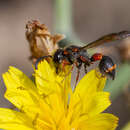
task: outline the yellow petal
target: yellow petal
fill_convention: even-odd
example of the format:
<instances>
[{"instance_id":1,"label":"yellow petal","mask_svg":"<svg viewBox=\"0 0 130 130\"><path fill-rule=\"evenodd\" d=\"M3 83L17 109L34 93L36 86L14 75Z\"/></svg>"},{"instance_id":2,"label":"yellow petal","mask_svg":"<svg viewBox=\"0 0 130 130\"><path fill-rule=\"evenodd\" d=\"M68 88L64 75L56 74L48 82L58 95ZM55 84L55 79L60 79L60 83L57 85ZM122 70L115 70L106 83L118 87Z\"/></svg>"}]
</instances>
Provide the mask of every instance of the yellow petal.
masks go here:
<instances>
[{"instance_id":1,"label":"yellow petal","mask_svg":"<svg viewBox=\"0 0 130 130\"><path fill-rule=\"evenodd\" d=\"M93 70L86 75L79 83L76 88L74 92L72 90L70 86L70 82L71 78L70 69L66 71L62 71L56 75L54 63L49 63L45 60L38 64L38 70L36 70L34 75L36 79L36 85L24 74L19 70L10 66L9 72L3 74L4 81L7 87L7 91L5 97L18 107L22 111L17 113L16 120L10 113L8 109L5 113L9 113L4 119L2 114L0 118L0 124L1 128L14 130L19 129L26 129L31 130L35 129L42 130L44 129L49 130L57 130L55 129L64 130L77 130L75 129L84 130L114 130L117 125L117 118L110 114L99 114L103 111L111 104L109 98L109 92L102 92L107 78L102 77L98 77L96 70ZM0 111L4 113L4 110ZM68 71L70 73L65 73ZM7 122L6 120L7 117Z\"/></svg>"},{"instance_id":2,"label":"yellow petal","mask_svg":"<svg viewBox=\"0 0 130 130\"><path fill-rule=\"evenodd\" d=\"M65 116L65 112L64 103L60 96L59 95L54 93L55 94L50 94L52 95L48 96L48 104L50 105L52 113L52 115L51 115L53 119L54 119L56 124L59 125L59 123L64 116Z\"/></svg>"},{"instance_id":3,"label":"yellow petal","mask_svg":"<svg viewBox=\"0 0 130 130\"><path fill-rule=\"evenodd\" d=\"M98 92L88 100L86 98L81 100L78 100L80 101L76 103L78 104L74 104L76 105L72 108L71 109L69 112L70 113L72 113L68 115L71 116L71 120L73 120L72 125L72 126L76 126L78 123L76 122L80 119L81 115L86 115L85 119L92 117L102 112L111 104L109 98L109 93L107 92Z\"/></svg>"},{"instance_id":4,"label":"yellow petal","mask_svg":"<svg viewBox=\"0 0 130 130\"><path fill-rule=\"evenodd\" d=\"M77 103L79 99L79 97L82 99L87 99L86 103L87 101L88 103L89 98L90 100L92 96L93 97L95 94L96 93L99 91L103 91L102 90L104 87L106 80L106 78L102 77L98 78L96 72L97 74L96 70L93 70L91 71L84 76L80 81L76 87L74 92L71 96L70 102L70 106L72 102L72 104L77 104Z\"/></svg>"},{"instance_id":5,"label":"yellow petal","mask_svg":"<svg viewBox=\"0 0 130 130\"><path fill-rule=\"evenodd\" d=\"M69 121L65 118L63 117L61 120L61 121L58 127L58 130L72 130L74 129L71 129L71 127ZM77 130L75 128L74 130Z\"/></svg>"},{"instance_id":6,"label":"yellow petal","mask_svg":"<svg viewBox=\"0 0 130 130\"><path fill-rule=\"evenodd\" d=\"M28 130L33 130L32 120L29 118L24 114L20 112L15 111L5 108L0 108L0 127L1 129L14 130L22 130L22 128L26 128Z\"/></svg>"},{"instance_id":7,"label":"yellow petal","mask_svg":"<svg viewBox=\"0 0 130 130\"><path fill-rule=\"evenodd\" d=\"M58 84L58 81L56 81L57 74L56 76L54 65L47 64L49 63L45 60L42 61L42 62L38 64L38 68L39 69L35 70L35 75L34 73L35 77L36 85L38 89L40 94L42 95L43 94L47 94L47 96L49 92L50 93L53 91L58 91L59 93L60 89L60 88Z\"/></svg>"},{"instance_id":8,"label":"yellow petal","mask_svg":"<svg viewBox=\"0 0 130 130\"><path fill-rule=\"evenodd\" d=\"M82 78L78 85L77 85L75 90L73 94L71 95L69 107L70 111L74 110L76 114L77 112L78 114L79 107L76 112L76 106L80 106L83 108L80 108L80 113L87 113L88 114L91 110L96 113L100 113L101 112L105 109L110 105L110 103L109 98L108 100L109 94L107 93L100 93L104 87L106 80L106 78L102 77L98 78L96 74L96 70L93 70L91 71ZM95 100L95 95L98 98L96 99ZM101 108L96 108L99 107ZM101 105L102 103L102 107ZM105 102L102 102L103 101ZM90 114L91 116L91 113Z\"/></svg>"},{"instance_id":9,"label":"yellow petal","mask_svg":"<svg viewBox=\"0 0 130 130\"><path fill-rule=\"evenodd\" d=\"M80 81L76 87L75 91L75 95L76 93L84 96L85 95L89 95L89 96L93 93L98 91L102 91L104 87L106 82L106 78L104 77L99 77L97 76L97 72L96 70L92 70L86 74Z\"/></svg>"},{"instance_id":10,"label":"yellow petal","mask_svg":"<svg viewBox=\"0 0 130 130\"><path fill-rule=\"evenodd\" d=\"M93 116L98 114L102 112L108 107L109 107L111 103L109 99L110 93L106 92L99 92L95 93L95 95L91 96L91 99L84 98L82 101L84 103L81 103L85 105L83 105L84 109L83 107L83 113L87 113L89 117L90 116Z\"/></svg>"},{"instance_id":11,"label":"yellow petal","mask_svg":"<svg viewBox=\"0 0 130 130\"><path fill-rule=\"evenodd\" d=\"M55 66L50 60L49 64L46 60L43 60L42 62L38 64L38 68L39 69L35 70L35 74L33 75L35 75L36 83L38 90L41 95L49 95L51 93L59 93L57 94L61 97L60 98L62 97L63 101L65 106L67 106L68 100L68 95L71 90L70 84L71 80L71 73L69 72L68 73L66 72L68 74L64 74L66 73L62 71L57 74L56 73ZM69 70L67 67L68 71L72 68L70 68L69 66Z\"/></svg>"},{"instance_id":12,"label":"yellow petal","mask_svg":"<svg viewBox=\"0 0 130 130\"><path fill-rule=\"evenodd\" d=\"M23 73L19 70L13 67L10 67L9 72L6 72L3 76L4 81L7 88L7 90L5 94L5 97L18 108L22 111L26 112L31 115L35 115L36 113L39 109L38 105L39 101L39 96L37 92L36 88L32 81Z\"/></svg>"},{"instance_id":13,"label":"yellow petal","mask_svg":"<svg viewBox=\"0 0 130 130\"><path fill-rule=\"evenodd\" d=\"M90 118L88 118L88 119L81 122L80 121L79 129L84 130L115 130L117 126L118 120L118 118L111 114L103 113L101 114L95 115L94 117Z\"/></svg>"},{"instance_id":14,"label":"yellow petal","mask_svg":"<svg viewBox=\"0 0 130 130\"><path fill-rule=\"evenodd\" d=\"M6 130L36 130L34 128L30 128L30 127L23 125L25 124L20 124L15 122L13 123L0 123L0 128Z\"/></svg>"}]
</instances>

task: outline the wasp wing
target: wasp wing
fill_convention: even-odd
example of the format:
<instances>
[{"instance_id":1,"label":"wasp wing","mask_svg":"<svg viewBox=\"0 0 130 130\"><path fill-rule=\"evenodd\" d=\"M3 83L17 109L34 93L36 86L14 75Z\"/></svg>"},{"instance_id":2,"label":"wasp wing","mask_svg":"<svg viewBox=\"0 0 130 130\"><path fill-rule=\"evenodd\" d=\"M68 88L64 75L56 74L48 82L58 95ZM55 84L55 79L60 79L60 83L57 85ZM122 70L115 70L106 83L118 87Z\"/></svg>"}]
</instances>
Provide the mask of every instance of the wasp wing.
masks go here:
<instances>
[{"instance_id":1,"label":"wasp wing","mask_svg":"<svg viewBox=\"0 0 130 130\"><path fill-rule=\"evenodd\" d=\"M119 40L126 38L130 36L130 31L123 31L116 33L112 33L104 36L98 39L97 40L90 43L83 47L80 48L82 49L87 49L95 47L101 45L105 43L109 43L114 41Z\"/></svg>"}]
</instances>

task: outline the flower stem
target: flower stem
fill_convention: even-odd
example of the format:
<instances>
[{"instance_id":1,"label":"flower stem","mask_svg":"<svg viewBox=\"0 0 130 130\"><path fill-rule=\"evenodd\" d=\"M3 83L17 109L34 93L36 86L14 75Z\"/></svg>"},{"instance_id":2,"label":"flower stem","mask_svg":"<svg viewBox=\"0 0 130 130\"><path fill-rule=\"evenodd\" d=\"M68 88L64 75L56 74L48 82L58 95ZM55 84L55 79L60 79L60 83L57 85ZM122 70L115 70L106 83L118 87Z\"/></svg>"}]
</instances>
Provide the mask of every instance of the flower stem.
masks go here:
<instances>
[{"instance_id":1,"label":"flower stem","mask_svg":"<svg viewBox=\"0 0 130 130\"><path fill-rule=\"evenodd\" d=\"M59 33L64 33L70 35L68 34L72 34L72 0L55 0L55 26L54 26L56 31Z\"/></svg>"}]
</instances>

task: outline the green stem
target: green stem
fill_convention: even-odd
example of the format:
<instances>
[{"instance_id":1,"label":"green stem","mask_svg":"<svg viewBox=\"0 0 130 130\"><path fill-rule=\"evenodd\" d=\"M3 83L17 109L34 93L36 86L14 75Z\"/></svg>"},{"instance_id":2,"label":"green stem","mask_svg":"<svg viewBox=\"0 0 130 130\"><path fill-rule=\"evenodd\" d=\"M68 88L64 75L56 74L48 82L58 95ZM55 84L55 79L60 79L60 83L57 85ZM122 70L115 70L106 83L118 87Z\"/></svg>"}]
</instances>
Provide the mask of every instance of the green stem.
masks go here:
<instances>
[{"instance_id":1,"label":"green stem","mask_svg":"<svg viewBox=\"0 0 130 130\"><path fill-rule=\"evenodd\" d=\"M55 24L54 28L55 26L55 31L57 31L59 33L72 34L72 0L55 0Z\"/></svg>"},{"instance_id":2,"label":"green stem","mask_svg":"<svg viewBox=\"0 0 130 130\"><path fill-rule=\"evenodd\" d=\"M82 41L81 43L80 41L73 30L73 23L72 8L73 10L72 5L72 0L55 0L55 21L54 30L59 33L65 34L66 38L63 40L59 42L59 46L62 47L63 47L69 44L79 45L83 45Z\"/></svg>"},{"instance_id":3,"label":"green stem","mask_svg":"<svg viewBox=\"0 0 130 130\"><path fill-rule=\"evenodd\" d=\"M116 75L116 79L113 81L109 81L106 86L105 89L105 91L109 91L111 94L111 99L113 100L117 98L115 97L117 97L122 93L125 86L129 84L128 83L130 79L130 64L124 63L126 64L122 64L120 68L116 70L118 71Z\"/></svg>"}]
</instances>

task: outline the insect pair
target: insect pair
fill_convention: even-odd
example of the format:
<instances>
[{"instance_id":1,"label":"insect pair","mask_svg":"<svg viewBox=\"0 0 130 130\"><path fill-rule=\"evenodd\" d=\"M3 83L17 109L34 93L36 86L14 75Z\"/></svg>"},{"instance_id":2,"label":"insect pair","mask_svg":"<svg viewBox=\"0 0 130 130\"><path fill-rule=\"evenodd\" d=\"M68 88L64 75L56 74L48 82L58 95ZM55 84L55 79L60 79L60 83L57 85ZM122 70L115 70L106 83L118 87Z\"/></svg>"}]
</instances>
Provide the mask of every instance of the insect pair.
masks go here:
<instances>
[{"instance_id":1,"label":"insect pair","mask_svg":"<svg viewBox=\"0 0 130 130\"><path fill-rule=\"evenodd\" d=\"M63 69L65 65L75 65L78 71L76 81L77 82L79 77L80 71L82 64L84 65L84 69L87 74L87 67L92 65L94 62L99 61L99 62L98 66L100 71L102 74L102 75L107 76L113 79L114 81L115 77L115 74L116 64L114 64L113 60L108 56L106 56L100 53L96 53L91 56L87 53L87 49L88 49L101 45L105 43L114 42L112 41L120 40L126 38L130 36L130 31L122 31L118 33L114 33L106 35L93 42L92 42L87 45L82 47L78 46L74 46L74 45L66 47L66 48L61 49L57 49L53 56L45 56L38 59L35 66L37 67L38 63L42 60L48 57L52 57L53 60L56 66L56 73L58 73L59 67L59 65L63 64L62 65Z\"/></svg>"}]
</instances>

